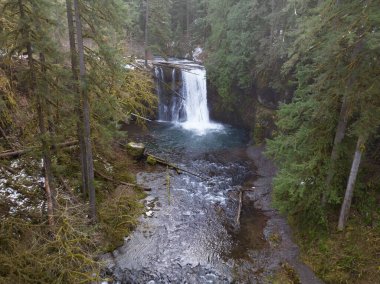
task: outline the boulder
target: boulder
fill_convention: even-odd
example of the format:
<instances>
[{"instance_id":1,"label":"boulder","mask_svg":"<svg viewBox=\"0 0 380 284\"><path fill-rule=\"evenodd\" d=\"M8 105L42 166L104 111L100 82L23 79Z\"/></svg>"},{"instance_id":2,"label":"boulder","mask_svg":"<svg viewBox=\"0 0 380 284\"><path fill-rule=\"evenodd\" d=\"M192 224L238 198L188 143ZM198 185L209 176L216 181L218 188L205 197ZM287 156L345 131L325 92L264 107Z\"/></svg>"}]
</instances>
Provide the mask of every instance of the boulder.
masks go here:
<instances>
[{"instance_id":1,"label":"boulder","mask_svg":"<svg viewBox=\"0 0 380 284\"><path fill-rule=\"evenodd\" d=\"M143 157L145 150L145 146L143 143L139 143L131 142L129 143L128 143L126 147L127 149L128 154L134 158L135 159L140 159Z\"/></svg>"}]
</instances>

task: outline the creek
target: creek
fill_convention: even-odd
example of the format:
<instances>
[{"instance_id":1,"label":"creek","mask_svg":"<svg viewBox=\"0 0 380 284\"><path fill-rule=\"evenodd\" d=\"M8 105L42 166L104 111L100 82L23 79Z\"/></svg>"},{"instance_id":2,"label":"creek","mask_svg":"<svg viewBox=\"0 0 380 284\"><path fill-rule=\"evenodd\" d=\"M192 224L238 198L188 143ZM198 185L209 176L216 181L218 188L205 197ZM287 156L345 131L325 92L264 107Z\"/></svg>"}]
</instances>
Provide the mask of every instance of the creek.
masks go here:
<instances>
[{"instance_id":1,"label":"creek","mask_svg":"<svg viewBox=\"0 0 380 284\"><path fill-rule=\"evenodd\" d=\"M298 260L298 247L292 242L290 230L284 218L270 207L271 182L276 170L273 164L262 154L264 148L248 146L250 136L243 130L210 121L207 105L206 70L193 62L172 60L176 67L163 67L158 65L155 70L157 93L160 101L159 112L159 121L151 123L146 130L130 134L135 141L145 143L149 152L203 177L201 178L161 167L161 170L141 172L137 175L137 182L145 187L152 188L144 202L146 210L134 232L125 240L125 244L106 257L108 263L109 271L117 283L271 283L275 273L288 263L297 273L302 283L320 283L309 268ZM239 194L243 190L241 216L237 222L239 212Z\"/></svg>"}]
</instances>

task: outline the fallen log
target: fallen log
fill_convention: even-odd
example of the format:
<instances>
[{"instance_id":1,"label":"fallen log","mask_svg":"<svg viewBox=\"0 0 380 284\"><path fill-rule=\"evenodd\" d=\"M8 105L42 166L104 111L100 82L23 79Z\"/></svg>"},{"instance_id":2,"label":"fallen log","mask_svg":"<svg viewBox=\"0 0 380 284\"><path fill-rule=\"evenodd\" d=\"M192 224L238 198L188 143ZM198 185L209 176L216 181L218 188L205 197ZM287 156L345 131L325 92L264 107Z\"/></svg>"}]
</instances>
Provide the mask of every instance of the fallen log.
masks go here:
<instances>
[{"instance_id":1,"label":"fallen log","mask_svg":"<svg viewBox=\"0 0 380 284\"><path fill-rule=\"evenodd\" d=\"M146 158L150 157L156 161L157 161L157 163L168 166L170 168L174 169L179 175L181 171L182 172L192 175L199 178L204 181L209 179L198 174L182 168L167 161L159 157L153 155L149 153L145 153Z\"/></svg>"},{"instance_id":2,"label":"fallen log","mask_svg":"<svg viewBox=\"0 0 380 284\"><path fill-rule=\"evenodd\" d=\"M151 188L146 187L139 185L136 183L128 183L120 181L118 181L110 177L109 177L95 169L94 168L94 173L100 177L108 181L112 182L116 184L119 184L133 187L146 191L151 191Z\"/></svg>"},{"instance_id":3,"label":"fallen log","mask_svg":"<svg viewBox=\"0 0 380 284\"><path fill-rule=\"evenodd\" d=\"M131 115L144 120L149 122L153 121L149 119L141 116L134 113L130 113L130 115Z\"/></svg>"},{"instance_id":4,"label":"fallen log","mask_svg":"<svg viewBox=\"0 0 380 284\"><path fill-rule=\"evenodd\" d=\"M245 191L241 190L240 189L239 196L239 202L237 215L236 220L236 222L238 226L240 225L240 221L242 206L243 192Z\"/></svg>"},{"instance_id":5,"label":"fallen log","mask_svg":"<svg viewBox=\"0 0 380 284\"><path fill-rule=\"evenodd\" d=\"M188 73L196 75L198 75L190 71L194 69L185 65L172 63L168 62L154 62L153 65L161 66L166 67L175 68L183 70Z\"/></svg>"},{"instance_id":6,"label":"fallen log","mask_svg":"<svg viewBox=\"0 0 380 284\"><path fill-rule=\"evenodd\" d=\"M166 67L176 68L181 69L190 70L192 69L186 66L187 65L176 64L176 63L160 61L161 62L154 62L153 65Z\"/></svg>"},{"instance_id":7,"label":"fallen log","mask_svg":"<svg viewBox=\"0 0 380 284\"><path fill-rule=\"evenodd\" d=\"M41 147L39 146L34 146L28 148L14 151L10 151L2 152L0 155L0 159L3 158L13 158L18 157L31 151L37 149ZM78 141L74 140L76 141L70 141L62 143L59 143L55 145L54 146L58 148L64 148L76 145L78 144Z\"/></svg>"},{"instance_id":8,"label":"fallen log","mask_svg":"<svg viewBox=\"0 0 380 284\"><path fill-rule=\"evenodd\" d=\"M236 223L239 227L240 223L240 220L242 208L242 205L244 192L251 192L255 191L255 187L253 187L250 189L244 188L239 190L239 200L237 215L236 219ZM256 201L255 199L254 201Z\"/></svg>"},{"instance_id":9,"label":"fallen log","mask_svg":"<svg viewBox=\"0 0 380 284\"><path fill-rule=\"evenodd\" d=\"M18 174L19 173L15 170L9 167L4 165L0 165L0 168L2 168L4 172L4 170L5 170L13 174L14 175Z\"/></svg>"}]
</instances>

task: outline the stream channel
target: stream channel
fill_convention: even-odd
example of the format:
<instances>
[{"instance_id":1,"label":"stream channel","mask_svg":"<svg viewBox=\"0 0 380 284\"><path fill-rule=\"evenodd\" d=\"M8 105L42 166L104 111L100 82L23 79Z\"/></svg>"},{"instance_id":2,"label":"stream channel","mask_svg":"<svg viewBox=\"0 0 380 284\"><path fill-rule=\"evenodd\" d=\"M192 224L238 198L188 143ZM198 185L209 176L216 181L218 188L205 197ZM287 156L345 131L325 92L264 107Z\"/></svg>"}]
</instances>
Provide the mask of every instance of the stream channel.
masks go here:
<instances>
[{"instance_id":1,"label":"stream channel","mask_svg":"<svg viewBox=\"0 0 380 284\"><path fill-rule=\"evenodd\" d=\"M135 230L125 241L124 245L105 257L108 264L108 274L118 283L273 283L275 273L284 267L292 267L303 284L321 283L307 266L298 260L298 248L291 239L291 233L284 217L271 207L271 183L276 170L272 162L263 155L263 148L249 146L249 137L245 131L228 126L211 122L208 116L205 71L202 67L192 65L192 76L184 75L182 70L165 72L172 75L172 81L165 79L163 69L156 71L157 77L170 83L172 90L177 89L186 101L177 98L166 100L162 97L163 93L157 81L157 92L160 98L160 119L165 121L149 123L148 130L131 133L133 140L145 144L149 152L200 176L183 173L179 174L174 170L157 165L158 170L137 173L137 183L151 189L144 201L146 212L140 219L140 223ZM239 208L239 195L242 190L241 212Z\"/></svg>"}]
</instances>

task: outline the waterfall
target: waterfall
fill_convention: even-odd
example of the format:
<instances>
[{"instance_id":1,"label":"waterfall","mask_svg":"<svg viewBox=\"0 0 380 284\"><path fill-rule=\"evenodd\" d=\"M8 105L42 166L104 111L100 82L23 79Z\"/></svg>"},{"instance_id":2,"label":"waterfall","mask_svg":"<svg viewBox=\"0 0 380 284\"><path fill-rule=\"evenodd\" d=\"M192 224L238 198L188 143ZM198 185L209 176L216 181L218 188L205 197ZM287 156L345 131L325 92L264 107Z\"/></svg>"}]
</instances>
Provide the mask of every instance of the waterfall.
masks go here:
<instances>
[{"instance_id":1,"label":"waterfall","mask_svg":"<svg viewBox=\"0 0 380 284\"><path fill-rule=\"evenodd\" d=\"M164 75L163 68L161 67L155 67L156 87L156 92L158 96L159 100L160 104L159 102L158 116L159 120L165 121L169 120L167 118L167 106L165 102L164 101L164 90L162 86L162 85L165 81L164 80Z\"/></svg>"},{"instance_id":2,"label":"waterfall","mask_svg":"<svg viewBox=\"0 0 380 284\"><path fill-rule=\"evenodd\" d=\"M199 134L203 134L210 129L220 129L222 125L210 122L208 106L207 105L207 95L206 72L205 67L192 63L186 62L182 68L173 68L166 71L171 71L171 75L167 72L166 74L162 67L156 66L155 69L157 94L159 98L159 120L164 121L170 121L179 125L186 129L195 131ZM164 79L169 77L171 77L169 82ZM182 84L177 83L182 80Z\"/></svg>"},{"instance_id":3,"label":"waterfall","mask_svg":"<svg viewBox=\"0 0 380 284\"><path fill-rule=\"evenodd\" d=\"M208 128L210 122L209 115L209 111L207 105L207 95L206 74L206 70L202 68L198 68L189 70L182 69L182 77L183 83L182 94L185 99L184 104L185 109L187 118L184 124L185 128L197 129L201 129Z\"/></svg>"}]
</instances>

